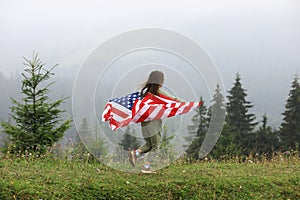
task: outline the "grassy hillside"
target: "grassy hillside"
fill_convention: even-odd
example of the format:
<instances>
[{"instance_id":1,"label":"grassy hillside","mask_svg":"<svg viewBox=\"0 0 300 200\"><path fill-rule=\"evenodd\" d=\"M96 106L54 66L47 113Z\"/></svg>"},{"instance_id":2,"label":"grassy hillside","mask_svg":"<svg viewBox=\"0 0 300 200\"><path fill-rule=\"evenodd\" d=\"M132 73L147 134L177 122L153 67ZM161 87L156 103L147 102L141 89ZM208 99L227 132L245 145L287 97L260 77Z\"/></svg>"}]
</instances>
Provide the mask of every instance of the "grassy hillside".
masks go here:
<instances>
[{"instance_id":1,"label":"grassy hillside","mask_svg":"<svg viewBox=\"0 0 300 200\"><path fill-rule=\"evenodd\" d=\"M22 159L0 159L0 199L116 199L300 199L300 163L299 158L295 158L262 163L254 163L250 162L244 163L231 162L227 163L205 162L201 162L193 164L175 163L157 172L157 174L133 174L117 171L96 163L85 163L77 161L68 161L60 159L34 159L30 160Z\"/></svg>"}]
</instances>

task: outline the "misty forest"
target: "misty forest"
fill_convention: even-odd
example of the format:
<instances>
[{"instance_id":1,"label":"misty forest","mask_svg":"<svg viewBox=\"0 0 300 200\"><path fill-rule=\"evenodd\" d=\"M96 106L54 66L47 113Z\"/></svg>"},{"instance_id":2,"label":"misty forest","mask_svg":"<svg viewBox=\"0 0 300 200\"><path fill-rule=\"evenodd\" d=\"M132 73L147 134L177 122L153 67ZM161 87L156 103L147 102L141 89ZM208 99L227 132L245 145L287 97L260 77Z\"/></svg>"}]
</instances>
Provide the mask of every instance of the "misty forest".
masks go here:
<instances>
[{"instance_id":1,"label":"misty forest","mask_svg":"<svg viewBox=\"0 0 300 200\"><path fill-rule=\"evenodd\" d=\"M96 200L107 199L142 200L146 199L171 200L229 200L300 199L300 0L198 1L142 1L138 0L124 1L43 1L31 0L21 1L1 0L0 7L1 38L0 93L0 200Z\"/></svg>"},{"instance_id":2,"label":"misty forest","mask_svg":"<svg viewBox=\"0 0 300 200\"><path fill-rule=\"evenodd\" d=\"M24 72L7 77L0 72L0 106L2 130L1 135L1 149L3 154L11 153L21 155L25 153L36 153L41 156L46 153L50 153L56 156L66 156L67 151L72 158L81 158L87 153L98 158L108 157L111 159L124 160L125 155L118 149L111 151L108 143L99 134L99 128L95 122L90 122L84 118L77 130L72 122L71 98L72 90L72 82L61 78L56 78L55 67L51 68L47 66L39 59L38 54L35 54L32 59L25 59ZM226 113L225 122L220 136L216 144L207 157L216 160L224 160L238 157L242 159L251 155L261 159L262 157L270 159L278 153L291 154L299 150L300 134L300 87L297 74L292 78L285 106L282 113L283 119L279 128L273 128L268 123L269 116L266 112L262 118L257 118L255 114L250 112L253 105L247 98L247 91L242 84L242 75L238 73L233 76L234 83L226 94L222 94L219 84L215 88L213 99L197 109L186 128L187 135L183 139L187 142L183 147L185 151L185 158L191 162L199 159L199 152L213 116L211 110L215 109ZM134 129L129 126L116 142L124 150L137 148L143 141L135 137ZM164 126L162 146L168 147L166 154L172 155L172 140L174 136L172 128ZM88 140L92 148L86 149L81 141Z\"/></svg>"}]
</instances>

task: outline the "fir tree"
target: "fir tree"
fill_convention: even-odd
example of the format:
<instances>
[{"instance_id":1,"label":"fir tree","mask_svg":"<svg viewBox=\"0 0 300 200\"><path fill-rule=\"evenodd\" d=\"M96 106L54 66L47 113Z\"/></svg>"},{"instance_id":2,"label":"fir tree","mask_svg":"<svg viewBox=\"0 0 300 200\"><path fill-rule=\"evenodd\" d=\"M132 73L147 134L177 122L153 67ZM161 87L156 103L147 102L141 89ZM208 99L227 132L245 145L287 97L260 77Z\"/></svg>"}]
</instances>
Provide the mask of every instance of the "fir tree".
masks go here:
<instances>
[{"instance_id":1,"label":"fir tree","mask_svg":"<svg viewBox=\"0 0 300 200\"><path fill-rule=\"evenodd\" d=\"M172 144L170 142L175 136L174 134L170 134L167 128L167 126L164 126L162 130L162 140L160 148L161 150L161 158L162 156L165 160L166 158L168 162L171 162L175 157L174 152L172 152Z\"/></svg>"},{"instance_id":2,"label":"fir tree","mask_svg":"<svg viewBox=\"0 0 300 200\"><path fill-rule=\"evenodd\" d=\"M249 113L249 109L254 106L250 102L246 100L247 95L246 90L242 87L240 75L237 73L234 85L229 92L229 94L227 97L229 102L227 102L226 107L227 114L226 118L226 122L235 135L234 142L238 146L242 148L246 153L250 151L248 145L250 144L249 139L254 128L258 123L253 121L255 121L255 115Z\"/></svg>"},{"instance_id":3,"label":"fir tree","mask_svg":"<svg viewBox=\"0 0 300 200\"><path fill-rule=\"evenodd\" d=\"M131 150L136 149L141 146L139 142L135 136L136 134L134 130L132 132L131 130L129 126L128 126L125 131L125 133L119 145L116 150L117 154L115 158L119 161L123 161L127 160L127 151Z\"/></svg>"},{"instance_id":4,"label":"fir tree","mask_svg":"<svg viewBox=\"0 0 300 200\"><path fill-rule=\"evenodd\" d=\"M280 127L280 135L282 150L294 149L294 150L299 147L298 146L300 142L300 89L299 80L297 76L296 76L292 83L290 93L289 91L289 96L286 103L285 108L283 115L284 116L283 121Z\"/></svg>"},{"instance_id":5,"label":"fir tree","mask_svg":"<svg viewBox=\"0 0 300 200\"><path fill-rule=\"evenodd\" d=\"M91 152L95 158L96 158L101 161L103 159L107 156L108 152L108 147L105 139L101 138L100 135L100 127L96 122L95 127L94 142L92 143L92 147Z\"/></svg>"},{"instance_id":6,"label":"fir tree","mask_svg":"<svg viewBox=\"0 0 300 200\"><path fill-rule=\"evenodd\" d=\"M264 114L261 122L262 124L257 131L256 131L254 140L252 144L253 144L253 147L252 148L254 153L258 153L260 155L264 154L265 155L269 158L271 158L272 154L278 147L279 141L277 132L272 130L272 128L266 123L268 123L268 119L266 115L267 114Z\"/></svg>"},{"instance_id":7,"label":"fir tree","mask_svg":"<svg viewBox=\"0 0 300 200\"><path fill-rule=\"evenodd\" d=\"M73 142L74 142L73 152L72 153L73 157L78 158L82 158L84 153L85 153L88 151L85 146L84 143L90 143L88 142L92 140L92 135L91 130L88 123L86 118L83 118L79 129L77 133L76 131L76 135ZM83 141L85 142L82 142Z\"/></svg>"},{"instance_id":8,"label":"fir tree","mask_svg":"<svg viewBox=\"0 0 300 200\"><path fill-rule=\"evenodd\" d=\"M81 124L79 131L79 135L78 136L80 135L81 136L81 140L88 141L92 140L94 139L92 135L92 129L91 129L89 124L86 118L83 118ZM76 139L80 141L80 138Z\"/></svg>"},{"instance_id":9,"label":"fir tree","mask_svg":"<svg viewBox=\"0 0 300 200\"><path fill-rule=\"evenodd\" d=\"M45 69L45 64L38 58L38 54L34 54L32 61L24 58L26 62L24 63L27 67L22 74L23 77L21 90L23 95L22 101L20 102L15 99L11 98L13 105L11 108L12 115L11 113L12 120L17 124L13 125L1 120L1 122L4 132L11 136L12 147L13 147L12 151L17 152L19 151L24 152L25 150L43 153L49 145L50 147L56 142L63 137L65 131L70 128L71 120L72 119L62 120L62 114L64 111L59 109L59 108L66 98L61 98L55 101L51 102L51 99L47 96L49 92L49 87L55 82L53 82L45 86L42 84L55 74L51 71L58 65L56 65L49 70Z\"/></svg>"},{"instance_id":10,"label":"fir tree","mask_svg":"<svg viewBox=\"0 0 300 200\"><path fill-rule=\"evenodd\" d=\"M221 134L218 140L218 141L210 154L210 156L217 160L221 159L222 160L230 160L234 158L238 155L241 155L241 148L235 143L234 142L235 135L233 131L230 126L226 123L225 123Z\"/></svg>"},{"instance_id":11,"label":"fir tree","mask_svg":"<svg viewBox=\"0 0 300 200\"><path fill-rule=\"evenodd\" d=\"M10 135L9 135L3 131L1 129L0 132L0 149L3 153L7 153L8 150L9 152L10 146ZM8 118L7 123L10 124L11 124L11 120L12 119Z\"/></svg>"},{"instance_id":12,"label":"fir tree","mask_svg":"<svg viewBox=\"0 0 300 200\"><path fill-rule=\"evenodd\" d=\"M234 135L228 124L224 123L225 116L226 114L225 99L221 91L221 89L219 85L217 85L212 101L211 100L212 104L209 109L209 120L211 124L210 124L212 131L210 131L214 134L214 138L218 136L218 140L210 154L214 159L217 159L227 157L232 157L233 154L236 154L237 149L233 142Z\"/></svg>"},{"instance_id":13,"label":"fir tree","mask_svg":"<svg viewBox=\"0 0 300 200\"><path fill-rule=\"evenodd\" d=\"M125 131L125 133L122 140L119 144L123 149L127 151L127 150L132 149L137 149L140 145L136 137L132 135L135 135L135 130L131 131L130 127L128 126Z\"/></svg>"},{"instance_id":14,"label":"fir tree","mask_svg":"<svg viewBox=\"0 0 300 200\"><path fill-rule=\"evenodd\" d=\"M74 141L75 144L72 155L76 158L83 158L84 154L88 153L92 154L91 155L89 159L92 160L95 158L100 159L102 159L107 155L108 151L106 144L105 146L105 141L98 136L99 131L99 127L100 126L96 125L94 130L91 128L86 118L83 118L79 131Z\"/></svg>"},{"instance_id":15,"label":"fir tree","mask_svg":"<svg viewBox=\"0 0 300 200\"><path fill-rule=\"evenodd\" d=\"M183 145L184 148L187 148L186 153L188 158L192 160L196 160L199 159L199 155L200 149L206 133L208 129L209 123L207 113L208 112L206 107L204 104L202 96L199 100L203 102L203 105L196 109L196 113L192 118L192 125L188 125L188 134L190 135L183 138L188 142L189 145Z\"/></svg>"},{"instance_id":16,"label":"fir tree","mask_svg":"<svg viewBox=\"0 0 300 200\"><path fill-rule=\"evenodd\" d=\"M212 141L216 139L213 138L217 138L220 136L224 123L226 111L225 104L225 100L223 95L221 91L221 89L219 85L216 86L215 92L211 101L211 106L209 107L208 114L208 120L210 123L209 133L211 142Z\"/></svg>"}]
</instances>

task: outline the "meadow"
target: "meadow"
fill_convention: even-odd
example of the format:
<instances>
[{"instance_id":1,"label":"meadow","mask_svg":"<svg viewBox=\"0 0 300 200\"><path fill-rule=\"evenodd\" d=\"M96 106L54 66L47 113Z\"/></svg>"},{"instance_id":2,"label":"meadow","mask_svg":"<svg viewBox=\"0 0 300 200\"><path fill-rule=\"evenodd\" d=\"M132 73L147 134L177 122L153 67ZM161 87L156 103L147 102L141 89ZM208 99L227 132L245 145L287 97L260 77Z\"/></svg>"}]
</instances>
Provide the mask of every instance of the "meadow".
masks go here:
<instances>
[{"instance_id":1,"label":"meadow","mask_svg":"<svg viewBox=\"0 0 300 200\"><path fill-rule=\"evenodd\" d=\"M192 163L188 163L183 159L178 160L167 167L160 170L155 174L151 174L127 173L110 168L97 162L90 162L82 160L71 160L60 158L56 158L49 156L42 158L35 158L32 156L18 157L8 157L3 156L0 161L0 199L4 200L9 199L300 199L300 163L299 156L289 156L279 155L270 160L257 160L250 158L242 162L238 159L232 159L225 162L219 162L211 160L205 160Z\"/></svg>"}]
</instances>

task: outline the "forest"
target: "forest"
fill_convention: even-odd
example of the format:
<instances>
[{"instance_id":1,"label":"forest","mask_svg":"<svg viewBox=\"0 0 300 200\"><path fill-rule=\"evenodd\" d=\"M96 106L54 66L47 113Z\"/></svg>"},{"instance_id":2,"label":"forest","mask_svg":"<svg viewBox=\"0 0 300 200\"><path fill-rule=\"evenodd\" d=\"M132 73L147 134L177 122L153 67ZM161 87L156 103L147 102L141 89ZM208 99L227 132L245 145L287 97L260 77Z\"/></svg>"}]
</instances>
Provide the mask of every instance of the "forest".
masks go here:
<instances>
[{"instance_id":1,"label":"forest","mask_svg":"<svg viewBox=\"0 0 300 200\"><path fill-rule=\"evenodd\" d=\"M83 153L88 151L97 157L106 157L109 150L104 139L99 136L99 127L87 121L87 119L82 119L81 127L77 130L72 123L71 116L71 104L70 100L72 83L62 79L53 77L54 73L50 70L45 69L44 63L35 55L32 60L26 60L24 72L19 75L7 77L0 73L0 88L1 94L0 99L2 124L1 141L2 150L4 153L9 150L14 152L35 151L45 152L46 148L54 146L70 151ZM233 85L226 95L221 93L220 85L217 85L211 102L206 102L196 110L187 128L187 136L183 139L187 142L183 146L187 158L194 161L200 159L199 154L201 146L210 126L214 127L214 121L217 116L213 116L212 110L226 114L225 121L219 138L215 146L207 156L217 160L251 156L271 158L278 152L289 154L299 151L300 133L300 89L299 80L297 74L292 81L283 114L283 121L278 129L273 128L268 125L268 116L266 112L260 120L250 110L254 105L247 99L247 91L242 85L241 75L236 73ZM122 150L138 148L142 141L134 136L134 130L128 127L122 137L117 142ZM172 155L172 141L174 134L169 127L164 127L162 147L166 147L167 153ZM42 124L41 118L49 119L50 126L39 130L36 124ZM59 134L54 131L58 122L66 120L62 126ZM40 108L40 116L35 111L29 115L31 108L36 106ZM83 145L88 142L91 147L87 149ZM35 114L37 119L28 123ZM34 83L35 95L31 92ZM38 82L35 81L36 77L41 77ZM119 152L117 158L122 157ZM225 103L225 95L228 99ZM86 136L80 138L80 134ZM52 99L59 99L51 102ZM35 97L40 101L34 100ZM203 101L202 97L198 98Z\"/></svg>"}]
</instances>

